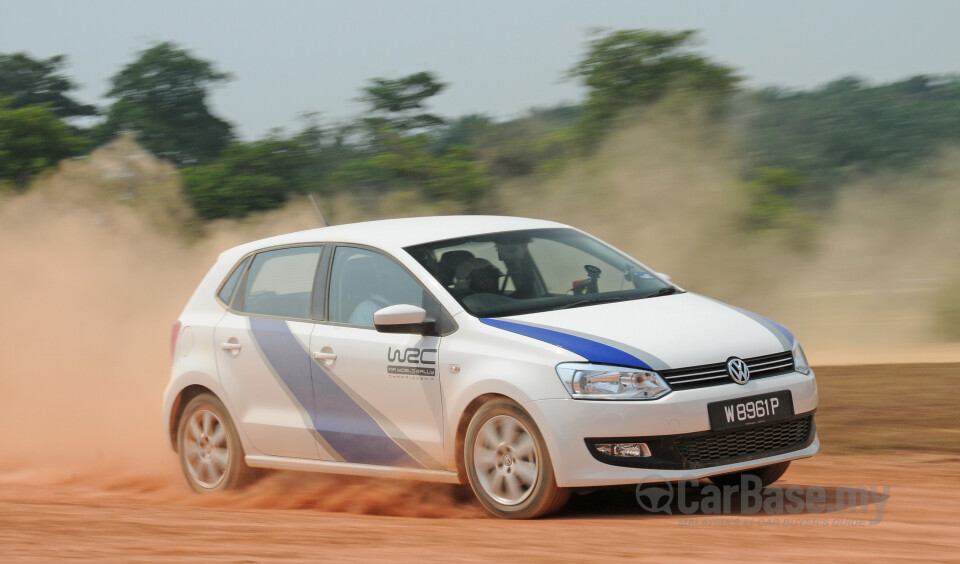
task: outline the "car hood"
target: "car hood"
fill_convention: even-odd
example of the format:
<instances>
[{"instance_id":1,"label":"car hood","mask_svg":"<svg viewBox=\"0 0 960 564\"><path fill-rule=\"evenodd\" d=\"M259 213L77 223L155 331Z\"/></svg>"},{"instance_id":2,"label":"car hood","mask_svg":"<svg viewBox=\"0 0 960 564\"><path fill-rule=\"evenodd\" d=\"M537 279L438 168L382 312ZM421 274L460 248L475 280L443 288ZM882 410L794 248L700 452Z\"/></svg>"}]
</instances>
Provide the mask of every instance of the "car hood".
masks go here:
<instances>
[{"instance_id":1,"label":"car hood","mask_svg":"<svg viewBox=\"0 0 960 564\"><path fill-rule=\"evenodd\" d=\"M645 367L660 370L723 362L733 356L745 358L782 352L791 348L795 338L787 329L764 317L696 294L686 292L672 295L506 317L480 320L488 325L550 343L571 351L592 362Z\"/></svg>"}]
</instances>

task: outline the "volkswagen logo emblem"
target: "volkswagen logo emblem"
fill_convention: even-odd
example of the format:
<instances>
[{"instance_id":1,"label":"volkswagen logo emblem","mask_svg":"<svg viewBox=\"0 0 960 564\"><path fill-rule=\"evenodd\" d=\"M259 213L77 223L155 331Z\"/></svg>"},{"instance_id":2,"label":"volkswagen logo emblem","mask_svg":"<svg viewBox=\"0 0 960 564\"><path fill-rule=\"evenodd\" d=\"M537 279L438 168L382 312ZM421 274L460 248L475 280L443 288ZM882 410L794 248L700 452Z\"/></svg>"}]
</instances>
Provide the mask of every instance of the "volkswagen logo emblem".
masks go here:
<instances>
[{"instance_id":1,"label":"volkswagen logo emblem","mask_svg":"<svg viewBox=\"0 0 960 564\"><path fill-rule=\"evenodd\" d=\"M727 365L727 371L734 382L743 385L749 381L750 375L749 367L747 366L746 362L739 358L733 357L728 360Z\"/></svg>"}]
</instances>

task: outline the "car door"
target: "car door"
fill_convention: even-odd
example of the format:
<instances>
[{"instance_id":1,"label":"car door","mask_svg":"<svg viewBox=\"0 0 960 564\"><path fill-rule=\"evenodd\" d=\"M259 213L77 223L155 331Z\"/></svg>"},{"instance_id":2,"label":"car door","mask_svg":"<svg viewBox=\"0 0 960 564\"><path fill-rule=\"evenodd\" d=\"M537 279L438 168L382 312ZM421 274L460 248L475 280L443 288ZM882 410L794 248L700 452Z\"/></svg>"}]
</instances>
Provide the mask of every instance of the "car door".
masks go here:
<instances>
[{"instance_id":1,"label":"car door","mask_svg":"<svg viewBox=\"0 0 960 564\"><path fill-rule=\"evenodd\" d=\"M312 374L315 363L307 350L314 327L314 288L323 248L317 245L292 247L263 251L254 256L227 312L215 330L215 343L219 373L234 419L257 450L268 455L312 459L317 459L321 455L313 428L313 417L316 408Z\"/></svg>"},{"instance_id":2,"label":"car door","mask_svg":"<svg viewBox=\"0 0 960 564\"><path fill-rule=\"evenodd\" d=\"M409 272L391 257L374 249L343 245L335 247L329 272L326 322L317 325L309 343L321 372L314 382L317 408L316 429L337 460L363 464L439 469L443 469L443 421L439 373L440 359L440 336L378 333L373 325L373 312L386 306L404 303L424 307L434 315L443 315L439 305Z\"/></svg>"}]
</instances>

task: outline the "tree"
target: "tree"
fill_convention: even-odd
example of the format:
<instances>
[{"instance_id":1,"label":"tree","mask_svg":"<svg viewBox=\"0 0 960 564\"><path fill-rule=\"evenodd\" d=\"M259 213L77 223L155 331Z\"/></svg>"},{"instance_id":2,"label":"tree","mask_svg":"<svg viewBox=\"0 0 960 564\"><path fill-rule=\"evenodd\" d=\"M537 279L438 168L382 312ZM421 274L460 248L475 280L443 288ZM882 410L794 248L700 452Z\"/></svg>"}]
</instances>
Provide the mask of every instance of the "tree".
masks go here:
<instances>
[{"instance_id":1,"label":"tree","mask_svg":"<svg viewBox=\"0 0 960 564\"><path fill-rule=\"evenodd\" d=\"M180 165L199 164L209 162L216 158L232 139L231 125L210 113L207 103L208 88L227 82L230 76L215 69L211 63L194 57L189 52L169 42L165 42L140 52L137 59L111 78L112 88L106 95L116 99L109 109L107 121L100 127L99 138L105 140L123 130L135 130L139 142L156 155Z\"/></svg>"},{"instance_id":2,"label":"tree","mask_svg":"<svg viewBox=\"0 0 960 564\"><path fill-rule=\"evenodd\" d=\"M916 166L940 149L960 141L960 77L916 76L905 80L887 84L872 85L857 77L843 77L814 90L801 91L765 90L751 97L751 112L747 124L745 150L753 168L778 167L796 170L804 179L805 189L785 195L807 207L824 207L832 202L837 187L852 173L887 169L902 170Z\"/></svg>"},{"instance_id":3,"label":"tree","mask_svg":"<svg viewBox=\"0 0 960 564\"><path fill-rule=\"evenodd\" d=\"M433 198L450 199L464 204L469 211L474 211L490 186L491 182L485 168L470 155L470 147L463 145L455 145L448 148L445 153L435 160L431 177L424 188L426 195Z\"/></svg>"},{"instance_id":4,"label":"tree","mask_svg":"<svg viewBox=\"0 0 960 564\"><path fill-rule=\"evenodd\" d=\"M749 198L749 205L745 214L746 226L750 229L772 229L780 227L789 215L795 213L791 199L803 184L803 178L794 171L789 169L773 167L763 167L754 172L754 178L746 183L747 194Z\"/></svg>"},{"instance_id":5,"label":"tree","mask_svg":"<svg viewBox=\"0 0 960 564\"><path fill-rule=\"evenodd\" d=\"M471 209L476 206L490 185L490 179L484 166L470 156L470 148L463 145L448 146L443 153L435 156L429 150L429 139L424 135L401 136L386 129L384 133L382 150L369 158L349 161L328 177L331 183L380 191L403 189L417 190L427 198L455 200Z\"/></svg>"},{"instance_id":6,"label":"tree","mask_svg":"<svg viewBox=\"0 0 960 564\"><path fill-rule=\"evenodd\" d=\"M24 189L33 177L44 170L54 166L61 160L82 153L85 144L83 140L73 136L69 128L47 106L30 106L8 110L5 101L0 100L0 180L10 181L17 189Z\"/></svg>"},{"instance_id":7,"label":"tree","mask_svg":"<svg viewBox=\"0 0 960 564\"><path fill-rule=\"evenodd\" d=\"M225 165L217 163L212 165L188 167L181 170L184 192L194 209L201 218L210 219L233 217L242 217L254 211L273 209L281 206L287 200L287 189L282 179L275 176L260 174L233 174Z\"/></svg>"},{"instance_id":8,"label":"tree","mask_svg":"<svg viewBox=\"0 0 960 564\"><path fill-rule=\"evenodd\" d=\"M371 80L371 84L363 88L364 95L360 98L369 104L371 117L367 119L369 128L375 130L385 126L397 131L401 134L444 124L444 120L438 116L424 112L426 100L442 91L446 85L440 82L429 72L420 72L397 79L376 78Z\"/></svg>"},{"instance_id":9,"label":"tree","mask_svg":"<svg viewBox=\"0 0 960 564\"><path fill-rule=\"evenodd\" d=\"M319 188L320 180L317 170L317 156L310 145L320 140L304 138L307 132L290 138L274 137L247 143L233 143L224 150L216 163L204 166L187 167L182 170L184 192L199 215L206 219L225 217L242 217L252 212L276 208L283 204L291 193L303 193L315 191Z\"/></svg>"},{"instance_id":10,"label":"tree","mask_svg":"<svg viewBox=\"0 0 960 564\"><path fill-rule=\"evenodd\" d=\"M66 94L78 88L72 81L61 73L67 62L65 55L54 56L48 59L34 59L22 52L8 55L0 53L0 99L9 98L9 109L46 104L55 115L61 118L67 118L96 115L97 111L94 106L79 103Z\"/></svg>"},{"instance_id":11,"label":"tree","mask_svg":"<svg viewBox=\"0 0 960 564\"><path fill-rule=\"evenodd\" d=\"M494 122L490 117L482 114L469 114L448 122L436 136L435 143L441 149L456 145L475 144L476 140L489 130Z\"/></svg>"},{"instance_id":12,"label":"tree","mask_svg":"<svg viewBox=\"0 0 960 564\"><path fill-rule=\"evenodd\" d=\"M696 38L696 32L689 30L672 33L646 30L619 30L590 41L585 57L569 71L568 77L581 80L589 89L587 119L595 122L607 120L627 105L654 102L672 90L683 88L709 100L722 100L734 91L739 80L732 68L715 63L689 50Z\"/></svg>"}]
</instances>

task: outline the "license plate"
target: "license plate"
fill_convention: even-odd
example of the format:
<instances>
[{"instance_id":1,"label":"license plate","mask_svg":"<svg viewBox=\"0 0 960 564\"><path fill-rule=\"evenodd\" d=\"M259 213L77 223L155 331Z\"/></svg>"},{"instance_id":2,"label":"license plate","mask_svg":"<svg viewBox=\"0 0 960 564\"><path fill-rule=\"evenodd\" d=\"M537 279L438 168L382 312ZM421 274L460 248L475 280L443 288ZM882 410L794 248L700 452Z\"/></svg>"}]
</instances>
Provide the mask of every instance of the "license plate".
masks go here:
<instances>
[{"instance_id":1,"label":"license plate","mask_svg":"<svg viewBox=\"0 0 960 564\"><path fill-rule=\"evenodd\" d=\"M708 413L712 430L721 430L733 428L744 427L787 419L794 415L791 392L788 390L707 404Z\"/></svg>"}]
</instances>

